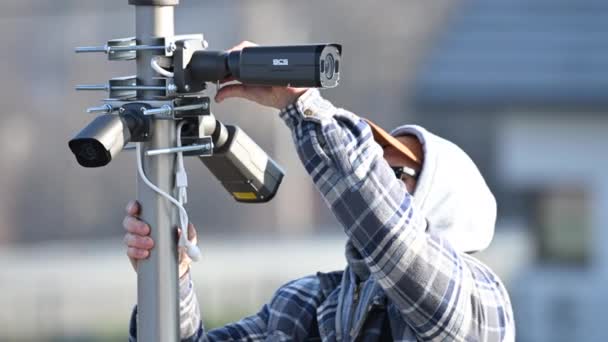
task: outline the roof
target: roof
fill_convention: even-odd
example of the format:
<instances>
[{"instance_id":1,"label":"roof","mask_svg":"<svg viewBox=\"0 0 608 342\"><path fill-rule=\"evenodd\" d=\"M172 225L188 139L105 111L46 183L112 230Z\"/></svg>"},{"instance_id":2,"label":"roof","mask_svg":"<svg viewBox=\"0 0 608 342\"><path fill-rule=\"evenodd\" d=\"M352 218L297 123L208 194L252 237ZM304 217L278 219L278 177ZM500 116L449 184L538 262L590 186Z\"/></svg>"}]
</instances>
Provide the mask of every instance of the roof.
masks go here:
<instances>
[{"instance_id":1,"label":"roof","mask_svg":"<svg viewBox=\"0 0 608 342\"><path fill-rule=\"evenodd\" d=\"M449 106L514 106L547 105L608 107L608 0L465 0L448 21L436 45L423 63L415 85L413 102L418 107Z\"/></svg>"}]
</instances>

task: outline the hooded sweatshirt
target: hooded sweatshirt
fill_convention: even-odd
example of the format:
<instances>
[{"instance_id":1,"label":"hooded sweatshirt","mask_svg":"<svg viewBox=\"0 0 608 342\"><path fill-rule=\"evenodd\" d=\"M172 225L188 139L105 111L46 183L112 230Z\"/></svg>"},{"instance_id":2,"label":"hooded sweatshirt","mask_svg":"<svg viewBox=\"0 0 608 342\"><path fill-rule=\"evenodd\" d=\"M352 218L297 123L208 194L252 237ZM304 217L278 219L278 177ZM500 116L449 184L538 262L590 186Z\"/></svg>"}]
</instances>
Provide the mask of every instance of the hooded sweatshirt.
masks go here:
<instances>
[{"instance_id":1,"label":"hooded sweatshirt","mask_svg":"<svg viewBox=\"0 0 608 342\"><path fill-rule=\"evenodd\" d=\"M476 166L469 156L457 145L430 132L424 128L416 125L402 125L392 130L390 134L395 137L407 135L415 136L422 145L424 155L422 168L417 180L416 187L412 194L413 202L419 213L426 220L426 231L446 239L456 251L470 253L478 252L488 247L493 237L496 217L496 202L494 197ZM369 274L369 270L351 241L347 240L346 255L348 263L361 279L365 280Z\"/></svg>"},{"instance_id":2,"label":"hooded sweatshirt","mask_svg":"<svg viewBox=\"0 0 608 342\"><path fill-rule=\"evenodd\" d=\"M390 134L394 136L412 135L417 137L423 146L424 159L422 167L413 196L414 204L418 209L420 214L426 219L429 231L443 237L448 240L454 249L461 252L475 252L485 249L490 243L493 237L496 215L496 202L494 197L475 164L463 150L453 143L434 134L419 126L411 125L405 125L396 128Z\"/></svg>"}]
</instances>

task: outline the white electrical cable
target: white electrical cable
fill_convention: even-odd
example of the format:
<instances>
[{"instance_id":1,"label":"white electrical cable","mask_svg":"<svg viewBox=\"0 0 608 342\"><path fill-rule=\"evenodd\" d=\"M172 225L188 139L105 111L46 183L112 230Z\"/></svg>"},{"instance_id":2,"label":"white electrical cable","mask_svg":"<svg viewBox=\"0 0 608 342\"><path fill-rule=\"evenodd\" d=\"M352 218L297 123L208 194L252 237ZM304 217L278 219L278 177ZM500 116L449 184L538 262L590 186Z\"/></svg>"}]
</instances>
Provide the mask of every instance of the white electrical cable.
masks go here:
<instances>
[{"instance_id":1,"label":"white electrical cable","mask_svg":"<svg viewBox=\"0 0 608 342\"><path fill-rule=\"evenodd\" d=\"M183 152L177 152L176 186L178 187L178 201L182 207L187 201L187 191L188 181L184 163ZM188 239L187 228L181 231L185 232L180 235L180 246L184 246L187 248L188 254L194 261L198 261L200 258L200 249ZM177 146L182 147L181 135L182 129L186 122L182 120L177 126ZM187 227L189 221L185 210L180 211L180 218L181 222L185 222L185 226Z\"/></svg>"},{"instance_id":2,"label":"white electrical cable","mask_svg":"<svg viewBox=\"0 0 608 342\"><path fill-rule=\"evenodd\" d=\"M174 77L174 73L169 71L165 69L160 66L155 58L152 58L151 61L151 65L152 69L156 71L159 74L163 76L172 78Z\"/></svg>"},{"instance_id":3,"label":"white electrical cable","mask_svg":"<svg viewBox=\"0 0 608 342\"><path fill-rule=\"evenodd\" d=\"M187 175L185 168L183 156L183 152L179 151L181 152L177 152L177 160L176 181L176 185L178 189L178 201L182 207L187 201L187 185L188 187ZM189 251L193 244L189 241L186 234L182 233L180 236L179 246L186 246ZM177 147L181 147L181 133L182 129L186 122L182 120L177 126ZM180 221L188 223L188 216L183 216L185 212L180 211ZM197 258L201 257L200 256L200 251L197 246L193 246L196 248Z\"/></svg>"},{"instance_id":4,"label":"white electrical cable","mask_svg":"<svg viewBox=\"0 0 608 342\"><path fill-rule=\"evenodd\" d=\"M141 149L141 143L136 143L137 163L138 171L140 176L146 185L154 191L171 202L173 204L179 209L180 225L181 230L180 241L180 245L186 247L188 256L194 261L198 261L201 255L200 250L197 246L187 239L188 229L188 215L183 205L177 200L159 188L150 181L144 173Z\"/></svg>"},{"instance_id":5,"label":"white electrical cable","mask_svg":"<svg viewBox=\"0 0 608 342\"><path fill-rule=\"evenodd\" d=\"M187 203L187 187L188 185L187 174L185 170L183 155L183 152L178 152L177 155L176 185L178 188L178 200L182 205ZM182 147L181 139L181 135L182 127L185 125L186 121L181 121L177 127L177 147Z\"/></svg>"}]
</instances>

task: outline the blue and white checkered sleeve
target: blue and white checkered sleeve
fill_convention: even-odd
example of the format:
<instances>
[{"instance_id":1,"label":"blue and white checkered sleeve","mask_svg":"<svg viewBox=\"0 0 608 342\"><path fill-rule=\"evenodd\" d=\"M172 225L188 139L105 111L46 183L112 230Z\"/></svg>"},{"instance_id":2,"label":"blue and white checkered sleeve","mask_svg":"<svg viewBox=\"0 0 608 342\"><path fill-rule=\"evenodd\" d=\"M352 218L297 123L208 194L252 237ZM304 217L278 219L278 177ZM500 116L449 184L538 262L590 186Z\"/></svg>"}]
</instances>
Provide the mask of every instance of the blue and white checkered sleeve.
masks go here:
<instances>
[{"instance_id":1,"label":"blue and white checkered sleeve","mask_svg":"<svg viewBox=\"0 0 608 342\"><path fill-rule=\"evenodd\" d=\"M247 341L262 341L266 338L268 311L266 305L258 314L244 318L238 322L216 329L211 330L207 333L201 321L201 317L198 303L190 274L187 275L179 281L180 302L179 306L180 316L180 334L182 342L230 341L238 340ZM137 341L137 332L136 328L137 314L137 307L133 311L130 324L130 336L129 341L133 342Z\"/></svg>"},{"instance_id":2,"label":"blue and white checkered sleeve","mask_svg":"<svg viewBox=\"0 0 608 342\"><path fill-rule=\"evenodd\" d=\"M510 341L513 328L510 302L501 281L483 264L471 257L454 250L447 240L426 232L425 221L414 208L412 198L402 182L398 180L383 157L383 150L373 139L371 130L365 121L354 114L334 106L320 96L318 90L308 90L296 103L289 106L279 114L290 128L300 159L327 203L366 262L375 278L400 310L402 317L417 334L420 340L481 341Z\"/></svg>"},{"instance_id":3,"label":"blue and white checkered sleeve","mask_svg":"<svg viewBox=\"0 0 608 342\"><path fill-rule=\"evenodd\" d=\"M210 330L206 335L202 328L191 338L183 341L187 342L202 341L302 341L319 335L316 331L316 309L324 298L320 286L320 282L317 276L309 276L289 282L278 289L269 303L265 305L258 313L222 327Z\"/></svg>"},{"instance_id":4,"label":"blue and white checkered sleeve","mask_svg":"<svg viewBox=\"0 0 608 342\"><path fill-rule=\"evenodd\" d=\"M320 279L316 276L309 276L289 282L278 289L268 304L264 305L258 313L244 318L236 322L206 331L201 322L197 304L193 305L196 300L190 277L180 283L180 313L182 342L240 341L300 341L319 337L316 318L317 308L324 299L324 294L321 288ZM136 323L137 311L135 308L131 320L129 341L135 342L137 338Z\"/></svg>"}]
</instances>

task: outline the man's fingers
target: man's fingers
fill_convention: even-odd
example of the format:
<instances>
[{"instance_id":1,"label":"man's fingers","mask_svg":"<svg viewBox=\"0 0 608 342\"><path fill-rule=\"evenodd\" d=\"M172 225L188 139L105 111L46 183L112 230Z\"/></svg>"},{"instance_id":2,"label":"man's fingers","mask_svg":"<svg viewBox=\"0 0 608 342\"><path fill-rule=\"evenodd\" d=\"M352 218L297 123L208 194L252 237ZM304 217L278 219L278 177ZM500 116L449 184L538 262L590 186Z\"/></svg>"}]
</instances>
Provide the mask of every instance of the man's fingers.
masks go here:
<instances>
[{"instance_id":1,"label":"man's fingers","mask_svg":"<svg viewBox=\"0 0 608 342\"><path fill-rule=\"evenodd\" d=\"M196 243L197 235L197 233L195 227L192 223L189 223L188 226L188 240L194 242L192 243ZM177 234L178 240L181 236L182 230L179 228L177 228Z\"/></svg>"},{"instance_id":2,"label":"man's fingers","mask_svg":"<svg viewBox=\"0 0 608 342\"><path fill-rule=\"evenodd\" d=\"M246 86L239 84L229 84L231 85L226 85L219 89L215 97L216 102L220 103L221 102L228 98L232 98L237 97L243 98L250 99L250 95L246 91Z\"/></svg>"},{"instance_id":3,"label":"man's fingers","mask_svg":"<svg viewBox=\"0 0 608 342\"><path fill-rule=\"evenodd\" d=\"M150 227L144 222L134 217L130 216L126 216L123 221L123 227L127 232L142 236L146 236L150 234Z\"/></svg>"},{"instance_id":4,"label":"man's fingers","mask_svg":"<svg viewBox=\"0 0 608 342\"><path fill-rule=\"evenodd\" d=\"M222 87L217 93L215 97L215 101L219 103L223 101L228 98L241 98L261 104L266 105L265 102L269 101L269 96L272 95L271 92L272 88L263 86L255 86L239 84L230 84Z\"/></svg>"},{"instance_id":5,"label":"man's fingers","mask_svg":"<svg viewBox=\"0 0 608 342\"><path fill-rule=\"evenodd\" d=\"M127 250L127 254L130 258L138 260L145 259L148 257L150 252L146 250L134 248L135 247L129 247Z\"/></svg>"},{"instance_id":6,"label":"man's fingers","mask_svg":"<svg viewBox=\"0 0 608 342\"><path fill-rule=\"evenodd\" d=\"M134 248L147 250L152 249L154 245L154 241L149 237L140 236L135 234L127 233L124 238L124 242L128 247L132 247Z\"/></svg>"},{"instance_id":7,"label":"man's fingers","mask_svg":"<svg viewBox=\"0 0 608 342\"><path fill-rule=\"evenodd\" d=\"M258 46L258 45L252 42L248 41L242 41L242 42L235 46L227 50L227 52L229 52L241 50L246 47Z\"/></svg>"},{"instance_id":8,"label":"man's fingers","mask_svg":"<svg viewBox=\"0 0 608 342\"><path fill-rule=\"evenodd\" d=\"M234 81L237 79L233 76L229 76L231 77L228 77L222 80L220 80L219 84L223 84Z\"/></svg>"},{"instance_id":9,"label":"man's fingers","mask_svg":"<svg viewBox=\"0 0 608 342\"><path fill-rule=\"evenodd\" d=\"M188 239L191 241L196 242L197 237L197 233L195 228L194 225L190 223L188 226Z\"/></svg>"},{"instance_id":10,"label":"man's fingers","mask_svg":"<svg viewBox=\"0 0 608 342\"><path fill-rule=\"evenodd\" d=\"M140 213L140 206L138 202L134 200L130 200L132 201L129 201L126 207L126 211L128 215L133 216L138 216Z\"/></svg>"}]
</instances>

